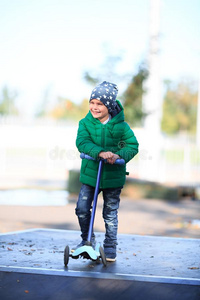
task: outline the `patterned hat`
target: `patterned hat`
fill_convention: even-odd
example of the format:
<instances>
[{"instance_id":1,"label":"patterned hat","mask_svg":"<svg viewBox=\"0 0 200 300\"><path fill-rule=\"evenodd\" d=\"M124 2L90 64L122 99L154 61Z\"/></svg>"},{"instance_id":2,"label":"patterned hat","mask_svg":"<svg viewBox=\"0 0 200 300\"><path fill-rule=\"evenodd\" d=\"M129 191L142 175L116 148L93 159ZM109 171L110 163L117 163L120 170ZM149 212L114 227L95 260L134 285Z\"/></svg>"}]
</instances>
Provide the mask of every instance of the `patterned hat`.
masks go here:
<instances>
[{"instance_id":1,"label":"patterned hat","mask_svg":"<svg viewBox=\"0 0 200 300\"><path fill-rule=\"evenodd\" d=\"M93 100L91 99L96 99L101 101L108 109L108 111L111 115L113 117L121 110L119 106L116 101L116 98L118 93L118 89L116 84L105 81L95 87L92 91L91 96L89 101Z\"/></svg>"}]
</instances>

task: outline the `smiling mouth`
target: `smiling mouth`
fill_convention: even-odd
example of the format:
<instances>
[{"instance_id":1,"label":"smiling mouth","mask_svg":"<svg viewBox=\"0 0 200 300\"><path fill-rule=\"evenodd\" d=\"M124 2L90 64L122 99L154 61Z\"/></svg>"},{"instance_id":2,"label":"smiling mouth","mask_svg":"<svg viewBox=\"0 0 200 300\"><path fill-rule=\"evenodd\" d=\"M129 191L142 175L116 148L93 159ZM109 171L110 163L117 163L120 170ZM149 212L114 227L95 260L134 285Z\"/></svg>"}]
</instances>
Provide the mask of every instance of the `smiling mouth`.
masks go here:
<instances>
[{"instance_id":1,"label":"smiling mouth","mask_svg":"<svg viewBox=\"0 0 200 300\"><path fill-rule=\"evenodd\" d=\"M97 114L101 113L98 111L92 111L92 113Z\"/></svg>"}]
</instances>

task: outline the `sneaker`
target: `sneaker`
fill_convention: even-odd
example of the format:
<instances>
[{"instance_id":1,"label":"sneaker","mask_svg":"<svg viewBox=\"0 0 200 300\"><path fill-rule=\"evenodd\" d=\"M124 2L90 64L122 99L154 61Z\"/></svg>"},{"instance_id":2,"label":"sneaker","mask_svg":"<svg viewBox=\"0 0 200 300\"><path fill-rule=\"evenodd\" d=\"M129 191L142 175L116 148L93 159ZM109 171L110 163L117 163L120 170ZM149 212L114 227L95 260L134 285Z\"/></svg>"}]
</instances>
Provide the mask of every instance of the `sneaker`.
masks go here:
<instances>
[{"instance_id":1,"label":"sneaker","mask_svg":"<svg viewBox=\"0 0 200 300\"><path fill-rule=\"evenodd\" d=\"M77 249L83 246L88 245L89 245L89 242L84 240L82 240L81 243L79 243L76 247L71 249L71 253L72 253ZM96 243L96 242L95 238L92 238L92 245L93 249L95 249Z\"/></svg>"},{"instance_id":2,"label":"sneaker","mask_svg":"<svg viewBox=\"0 0 200 300\"><path fill-rule=\"evenodd\" d=\"M104 252L106 257L106 261L111 262L115 262L116 260L116 247L105 247L104 245Z\"/></svg>"},{"instance_id":3,"label":"sneaker","mask_svg":"<svg viewBox=\"0 0 200 300\"><path fill-rule=\"evenodd\" d=\"M81 243L79 243L76 247L71 249L71 253L72 253L77 249L85 245L86 243L86 241L84 240L82 240Z\"/></svg>"},{"instance_id":4,"label":"sneaker","mask_svg":"<svg viewBox=\"0 0 200 300\"><path fill-rule=\"evenodd\" d=\"M115 262L116 260L116 254L112 254L110 253L106 255L105 253L106 257L106 261L111 262Z\"/></svg>"}]
</instances>

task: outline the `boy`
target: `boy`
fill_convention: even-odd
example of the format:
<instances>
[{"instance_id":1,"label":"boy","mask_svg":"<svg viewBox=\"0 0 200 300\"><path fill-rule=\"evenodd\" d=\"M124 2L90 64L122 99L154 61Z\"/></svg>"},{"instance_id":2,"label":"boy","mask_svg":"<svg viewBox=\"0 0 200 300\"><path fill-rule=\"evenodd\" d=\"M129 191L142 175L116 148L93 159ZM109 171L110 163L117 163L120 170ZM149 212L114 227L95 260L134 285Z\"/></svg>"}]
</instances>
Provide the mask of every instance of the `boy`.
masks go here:
<instances>
[{"instance_id":1,"label":"boy","mask_svg":"<svg viewBox=\"0 0 200 300\"><path fill-rule=\"evenodd\" d=\"M80 180L82 184L76 208L76 214L78 218L81 231L82 242L77 247L83 246L87 240L87 236L88 232L91 213L91 209L97 177L98 165L98 158L107 159L107 163L103 165L102 175L100 183L100 190L103 194L104 203L103 208L103 216L106 230L104 242L104 250L107 261L116 261L117 234L118 224L118 212L121 190L125 182L126 166L114 164L117 158L123 158L127 164L138 152L138 142L133 132L124 120L124 115L123 108L120 102L116 99L118 91L117 86L112 83L104 81L93 89L89 103L89 112L84 119L80 120L76 141L76 145L80 153L83 152L96 159L95 161L84 159L82 161L80 176ZM95 247L95 237L93 233L92 243Z\"/></svg>"}]
</instances>

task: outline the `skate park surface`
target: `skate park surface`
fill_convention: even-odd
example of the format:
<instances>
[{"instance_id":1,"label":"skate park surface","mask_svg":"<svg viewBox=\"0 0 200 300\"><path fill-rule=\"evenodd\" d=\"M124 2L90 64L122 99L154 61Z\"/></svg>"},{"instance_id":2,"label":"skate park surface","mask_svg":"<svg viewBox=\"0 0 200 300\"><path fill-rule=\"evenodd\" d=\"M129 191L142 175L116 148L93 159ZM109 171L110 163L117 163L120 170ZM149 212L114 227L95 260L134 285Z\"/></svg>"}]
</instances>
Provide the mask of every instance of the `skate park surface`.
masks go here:
<instances>
[{"instance_id":1,"label":"skate park surface","mask_svg":"<svg viewBox=\"0 0 200 300\"><path fill-rule=\"evenodd\" d=\"M105 297L111 299L170 299L193 300L200 299L200 239L153 236L146 236L127 234L118 234L118 240L117 261L113 263L108 263L105 268L101 262L95 262L81 258L77 259L70 258L68 266L64 267L64 247L69 244L70 249L80 242L80 232L71 230L47 229L31 229L27 230L5 233L0 235L0 299L60 299L101 299ZM104 233L98 231L95 236L98 242L103 243Z\"/></svg>"}]
</instances>

